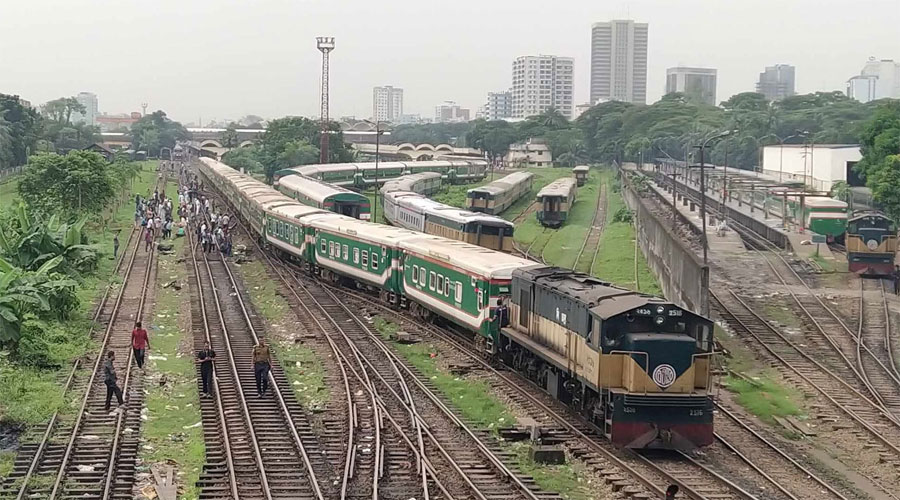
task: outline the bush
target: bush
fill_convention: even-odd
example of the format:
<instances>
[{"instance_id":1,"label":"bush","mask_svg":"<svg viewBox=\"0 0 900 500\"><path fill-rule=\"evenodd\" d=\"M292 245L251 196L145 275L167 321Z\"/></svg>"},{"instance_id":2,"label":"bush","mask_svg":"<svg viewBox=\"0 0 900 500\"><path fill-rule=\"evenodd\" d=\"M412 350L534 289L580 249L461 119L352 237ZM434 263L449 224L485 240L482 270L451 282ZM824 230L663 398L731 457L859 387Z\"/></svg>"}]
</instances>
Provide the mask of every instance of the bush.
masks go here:
<instances>
[{"instance_id":1,"label":"bush","mask_svg":"<svg viewBox=\"0 0 900 500\"><path fill-rule=\"evenodd\" d=\"M40 368L59 368L67 365L70 360L83 354L88 349L90 342L88 338L89 325L65 325L60 323L31 318L23 322L20 331L20 338L15 350L15 357L20 363Z\"/></svg>"},{"instance_id":2,"label":"bush","mask_svg":"<svg viewBox=\"0 0 900 500\"><path fill-rule=\"evenodd\" d=\"M633 211L626 207L622 206L613 214L612 222L625 223L632 224L634 217Z\"/></svg>"}]
</instances>

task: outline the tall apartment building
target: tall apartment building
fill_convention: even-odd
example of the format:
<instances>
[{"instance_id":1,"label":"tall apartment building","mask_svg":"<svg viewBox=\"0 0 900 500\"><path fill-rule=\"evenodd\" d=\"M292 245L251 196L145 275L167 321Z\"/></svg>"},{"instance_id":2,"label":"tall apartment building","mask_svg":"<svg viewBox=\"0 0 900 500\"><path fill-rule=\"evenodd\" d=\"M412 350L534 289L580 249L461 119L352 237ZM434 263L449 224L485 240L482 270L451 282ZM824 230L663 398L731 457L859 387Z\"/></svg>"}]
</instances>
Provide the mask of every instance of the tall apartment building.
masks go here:
<instances>
[{"instance_id":1,"label":"tall apartment building","mask_svg":"<svg viewBox=\"0 0 900 500\"><path fill-rule=\"evenodd\" d=\"M756 85L756 91L762 94L770 101L776 101L790 96L795 95L795 66L784 64L776 64L778 65L766 67L764 72L760 74L759 80Z\"/></svg>"},{"instance_id":2,"label":"tall apartment building","mask_svg":"<svg viewBox=\"0 0 900 500\"><path fill-rule=\"evenodd\" d=\"M900 64L892 60L878 60L870 57L860 74L849 79L847 83L847 95L863 103L882 98L900 98Z\"/></svg>"},{"instance_id":3,"label":"tall apartment building","mask_svg":"<svg viewBox=\"0 0 900 500\"><path fill-rule=\"evenodd\" d=\"M511 91L504 91L502 92L489 92L486 103L482 108L480 117L489 120L500 120L512 117L513 110L512 97Z\"/></svg>"},{"instance_id":4,"label":"tall apartment building","mask_svg":"<svg viewBox=\"0 0 900 500\"><path fill-rule=\"evenodd\" d=\"M592 25L590 93L590 103L595 104L602 100L613 100L637 103L646 103L648 36L648 23L636 23L632 20L614 20L607 22L599 22Z\"/></svg>"},{"instance_id":5,"label":"tall apartment building","mask_svg":"<svg viewBox=\"0 0 900 500\"><path fill-rule=\"evenodd\" d=\"M553 108L569 119L573 118L574 76L574 59L570 57L560 57L549 55L521 56L515 59L512 66L512 85L511 94L513 118L524 118L542 113Z\"/></svg>"},{"instance_id":6,"label":"tall apartment building","mask_svg":"<svg viewBox=\"0 0 900 500\"><path fill-rule=\"evenodd\" d=\"M72 122L83 122L89 125L96 125L96 119L99 114L98 107L98 99L95 94L88 92L80 92L74 99L85 107L85 113L73 113L71 118Z\"/></svg>"},{"instance_id":7,"label":"tall apartment building","mask_svg":"<svg viewBox=\"0 0 900 500\"><path fill-rule=\"evenodd\" d=\"M376 121L385 122L397 122L403 113L403 89L390 86L377 86L373 88L373 117Z\"/></svg>"},{"instance_id":8,"label":"tall apartment building","mask_svg":"<svg viewBox=\"0 0 900 500\"><path fill-rule=\"evenodd\" d=\"M435 117L434 121L437 123L449 123L468 122L470 119L470 109L460 107L455 101L445 101L444 103L435 107Z\"/></svg>"},{"instance_id":9,"label":"tall apartment building","mask_svg":"<svg viewBox=\"0 0 900 500\"><path fill-rule=\"evenodd\" d=\"M716 105L717 70L710 68L675 67L667 69L665 93L680 92L695 100L712 106Z\"/></svg>"}]
</instances>

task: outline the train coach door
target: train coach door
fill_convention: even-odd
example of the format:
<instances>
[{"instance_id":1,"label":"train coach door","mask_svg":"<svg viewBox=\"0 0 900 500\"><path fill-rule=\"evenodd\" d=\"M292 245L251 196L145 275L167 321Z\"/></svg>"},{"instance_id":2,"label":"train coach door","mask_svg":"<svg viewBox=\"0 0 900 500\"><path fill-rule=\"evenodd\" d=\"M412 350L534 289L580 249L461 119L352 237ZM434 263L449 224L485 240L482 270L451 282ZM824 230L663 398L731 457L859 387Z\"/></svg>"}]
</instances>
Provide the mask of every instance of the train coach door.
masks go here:
<instances>
[{"instance_id":1,"label":"train coach door","mask_svg":"<svg viewBox=\"0 0 900 500\"><path fill-rule=\"evenodd\" d=\"M530 334L530 326L529 322L531 311L532 294L530 288L524 287L520 288L519 307L519 323L524 330Z\"/></svg>"}]
</instances>

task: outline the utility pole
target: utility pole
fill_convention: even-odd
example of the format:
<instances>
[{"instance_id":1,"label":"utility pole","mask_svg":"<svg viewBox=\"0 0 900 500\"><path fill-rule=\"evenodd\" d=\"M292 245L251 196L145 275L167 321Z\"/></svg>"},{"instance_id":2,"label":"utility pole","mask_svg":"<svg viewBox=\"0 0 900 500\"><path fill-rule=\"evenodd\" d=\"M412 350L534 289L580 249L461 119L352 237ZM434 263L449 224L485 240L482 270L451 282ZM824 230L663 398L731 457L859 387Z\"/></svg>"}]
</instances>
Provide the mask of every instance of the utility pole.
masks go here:
<instances>
[{"instance_id":1,"label":"utility pole","mask_svg":"<svg viewBox=\"0 0 900 500\"><path fill-rule=\"evenodd\" d=\"M672 178L673 196L672 206L673 210L672 215L673 219L672 224L673 232L676 228L677 222L677 178L679 175L673 167L672 175L671 173Z\"/></svg>"},{"instance_id":2,"label":"utility pole","mask_svg":"<svg viewBox=\"0 0 900 500\"><path fill-rule=\"evenodd\" d=\"M329 155L329 136L328 132L329 110L329 83L328 79L329 73L329 54L335 47L334 37L316 37L317 49L322 52L321 97L321 111L320 148L320 163L328 163Z\"/></svg>"},{"instance_id":3,"label":"utility pole","mask_svg":"<svg viewBox=\"0 0 900 500\"><path fill-rule=\"evenodd\" d=\"M699 145L695 146L700 151L700 176L701 206L702 232L703 261L704 265L708 265L708 246L706 226L707 226L706 201L705 166L705 149L711 141L729 136L734 132L729 130L709 138Z\"/></svg>"},{"instance_id":4,"label":"utility pole","mask_svg":"<svg viewBox=\"0 0 900 500\"><path fill-rule=\"evenodd\" d=\"M374 214L372 222L377 223L377 208L379 195L380 191L379 186L379 158L380 136L382 132L380 126L380 122L376 119L376 140L375 163L375 201L373 209Z\"/></svg>"}]
</instances>

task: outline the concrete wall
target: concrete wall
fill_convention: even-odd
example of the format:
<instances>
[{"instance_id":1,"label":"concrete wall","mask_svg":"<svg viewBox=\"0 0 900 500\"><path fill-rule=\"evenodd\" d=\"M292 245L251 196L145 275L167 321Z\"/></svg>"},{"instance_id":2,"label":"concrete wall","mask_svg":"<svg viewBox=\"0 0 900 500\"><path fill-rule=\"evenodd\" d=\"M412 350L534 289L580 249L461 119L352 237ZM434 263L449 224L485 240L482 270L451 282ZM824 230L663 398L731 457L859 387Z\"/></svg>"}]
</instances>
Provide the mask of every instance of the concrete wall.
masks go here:
<instances>
[{"instance_id":1,"label":"concrete wall","mask_svg":"<svg viewBox=\"0 0 900 500\"><path fill-rule=\"evenodd\" d=\"M862 158L859 146L851 145L838 147L830 146L815 146L813 153L809 156L809 148L802 145L791 144L784 146L782 159L782 149L779 145L765 146L763 150L763 168L765 173L789 181L798 181L805 182L815 189L825 191L829 191L835 181L847 181L847 162L857 162Z\"/></svg>"},{"instance_id":2,"label":"concrete wall","mask_svg":"<svg viewBox=\"0 0 900 500\"><path fill-rule=\"evenodd\" d=\"M636 235L638 244L645 257L652 272L660 284L666 298L682 307L703 315L709 315L709 269L678 236L672 233L670 225L658 219L648 206L649 201L643 199L629 184L626 177L622 175L622 195L628 207L635 212Z\"/></svg>"}]
</instances>

